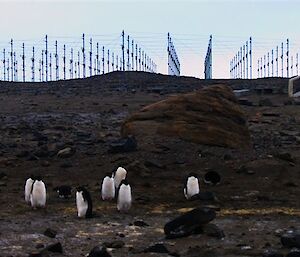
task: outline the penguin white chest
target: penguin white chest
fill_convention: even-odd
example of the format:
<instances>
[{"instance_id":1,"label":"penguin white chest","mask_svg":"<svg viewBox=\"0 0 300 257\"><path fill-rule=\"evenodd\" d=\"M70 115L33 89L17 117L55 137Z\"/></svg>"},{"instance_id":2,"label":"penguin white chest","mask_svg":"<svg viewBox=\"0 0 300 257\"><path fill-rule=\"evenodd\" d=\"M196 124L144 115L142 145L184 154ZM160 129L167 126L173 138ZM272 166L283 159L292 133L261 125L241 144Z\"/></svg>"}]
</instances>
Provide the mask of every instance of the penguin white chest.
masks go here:
<instances>
[{"instance_id":1,"label":"penguin white chest","mask_svg":"<svg viewBox=\"0 0 300 257\"><path fill-rule=\"evenodd\" d=\"M122 184L120 187L118 196L117 209L120 211L127 211L130 209L132 201L131 189L130 185L126 185Z\"/></svg>"},{"instance_id":2,"label":"penguin white chest","mask_svg":"<svg viewBox=\"0 0 300 257\"><path fill-rule=\"evenodd\" d=\"M33 183L31 195L30 197L31 205L34 208L41 207L45 207L46 201L46 189L45 184L41 181L36 181Z\"/></svg>"},{"instance_id":3,"label":"penguin white chest","mask_svg":"<svg viewBox=\"0 0 300 257\"><path fill-rule=\"evenodd\" d=\"M25 186L25 201L28 203L30 203L30 197L31 193L32 185L34 181L35 180L33 180L30 178L29 177L26 181Z\"/></svg>"},{"instance_id":4,"label":"penguin white chest","mask_svg":"<svg viewBox=\"0 0 300 257\"><path fill-rule=\"evenodd\" d=\"M85 202L83 196L82 192L76 192L76 203L78 215L78 217L83 218L81 217L85 217L88 207L88 204L86 200Z\"/></svg>"},{"instance_id":5,"label":"penguin white chest","mask_svg":"<svg viewBox=\"0 0 300 257\"><path fill-rule=\"evenodd\" d=\"M102 186L101 195L103 200L110 200L114 199L115 195L115 188L114 179L107 176L106 176L103 181Z\"/></svg>"},{"instance_id":6,"label":"penguin white chest","mask_svg":"<svg viewBox=\"0 0 300 257\"><path fill-rule=\"evenodd\" d=\"M199 185L198 178L191 176L193 177L189 177L187 181L186 187L184 191L185 197L188 199L192 197L194 195L198 194L200 190L199 187Z\"/></svg>"}]
</instances>

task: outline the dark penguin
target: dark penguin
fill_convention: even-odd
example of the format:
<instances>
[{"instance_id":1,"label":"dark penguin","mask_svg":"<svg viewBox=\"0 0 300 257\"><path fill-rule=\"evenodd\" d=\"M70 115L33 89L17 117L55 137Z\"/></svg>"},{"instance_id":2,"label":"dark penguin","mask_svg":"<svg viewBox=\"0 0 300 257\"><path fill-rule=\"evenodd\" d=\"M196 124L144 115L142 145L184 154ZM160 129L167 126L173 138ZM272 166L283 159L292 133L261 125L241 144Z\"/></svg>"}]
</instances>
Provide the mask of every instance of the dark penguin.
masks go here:
<instances>
[{"instance_id":1,"label":"dark penguin","mask_svg":"<svg viewBox=\"0 0 300 257\"><path fill-rule=\"evenodd\" d=\"M72 190L73 189L69 186L65 185L60 185L62 186L55 187L54 190L55 191L57 192L59 198L61 198L66 199L71 198Z\"/></svg>"},{"instance_id":2,"label":"dark penguin","mask_svg":"<svg viewBox=\"0 0 300 257\"><path fill-rule=\"evenodd\" d=\"M198 194L200 190L199 187L199 182L197 174L196 174L192 172L186 177L184 191L185 198L189 199L194 195Z\"/></svg>"},{"instance_id":3,"label":"dark penguin","mask_svg":"<svg viewBox=\"0 0 300 257\"><path fill-rule=\"evenodd\" d=\"M81 186L76 189L77 190L76 195L76 202L78 214L78 217L83 218L91 218L92 216L92 202L90 194L83 186Z\"/></svg>"}]
</instances>

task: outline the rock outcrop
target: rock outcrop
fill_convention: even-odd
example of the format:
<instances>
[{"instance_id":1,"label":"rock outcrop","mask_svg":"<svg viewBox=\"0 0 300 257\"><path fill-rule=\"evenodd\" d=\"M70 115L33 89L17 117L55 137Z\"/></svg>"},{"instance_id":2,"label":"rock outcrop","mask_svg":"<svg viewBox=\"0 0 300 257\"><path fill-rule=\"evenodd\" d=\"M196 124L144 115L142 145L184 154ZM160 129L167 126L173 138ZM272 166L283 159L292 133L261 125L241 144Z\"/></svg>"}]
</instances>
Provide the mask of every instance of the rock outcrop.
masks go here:
<instances>
[{"instance_id":1,"label":"rock outcrop","mask_svg":"<svg viewBox=\"0 0 300 257\"><path fill-rule=\"evenodd\" d=\"M135 135L138 140L147 137L157 135L180 138L184 140L196 143L234 148L246 148L250 146L250 137L245 116L234 94L230 88L221 84L216 85L197 91L170 97L167 99L147 106L131 116L123 123L121 131L122 136Z\"/></svg>"}]
</instances>

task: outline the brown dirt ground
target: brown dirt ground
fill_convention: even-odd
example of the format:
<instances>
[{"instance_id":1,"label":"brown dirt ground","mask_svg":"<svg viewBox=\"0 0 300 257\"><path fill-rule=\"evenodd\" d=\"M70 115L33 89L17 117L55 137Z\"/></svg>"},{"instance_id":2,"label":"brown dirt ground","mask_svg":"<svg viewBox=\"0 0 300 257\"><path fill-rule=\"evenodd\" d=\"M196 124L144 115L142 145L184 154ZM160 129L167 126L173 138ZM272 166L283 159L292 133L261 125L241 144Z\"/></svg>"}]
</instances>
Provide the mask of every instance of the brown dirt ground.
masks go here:
<instances>
[{"instance_id":1,"label":"brown dirt ground","mask_svg":"<svg viewBox=\"0 0 300 257\"><path fill-rule=\"evenodd\" d=\"M163 99L172 94L201 88L205 83L200 80L185 78L178 79L172 78L156 79L148 74L139 74L137 83L134 76L124 83L118 73L95 79L44 84L0 84L0 172L8 175L0 180L0 257L25 256L35 251L38 244L47 245L57 241L62 243L65 256L86 256L94 246L107 242L122 240L125 244L122 248L110 249L112 256L169 256L165 254L140 252L150 245L161 242L172 252L184 257L201 256L261 256L264 249L273 248L285 253L289 250L282 248L278 233L299 226L300 216L300 105L284 105L287 100L286 95L251 95L241 97L252 102L254 106L242 106L248 118L253 145L252 150L244 151L194 144L171 138L147 138L142 142L138 142L138 150L130 153L118 154L107 154L109 140L118 138L122 121L131 113L150 103ZM190 208L211 204L220 208L214 221L227 235L222 240L204 235L196 235L185 238L170 240L164 239L163 226L169 220ZM103 202L100 198L100 183L105 173L120 165L128 169L129 180L132 186L134 200L132 208L128 214L117 213L115 202ZM194 170L201 178L209 168L218 171L223 178L218 186L207 186L201 181L201 189L214 192L219 200L215 202L187 202L183 195L183 180L186 174ZM74 187L82 184L87 186L92 195L96 217L88 220L81 220L76 217L75 199L65 200L57 198L53 187L67 183ZM40 210L33 210L25 204L23 193L25 180L31 174L41 174L47 186L47 208ZM54 151L65 146L76 147L76 153L70 158L62 159L48 153ZM42 234L49 227L59 232L54 240ZM289 162L276 157L278 153L290 153L295 161ZM258 106L259 100L269 98L275 106ZM136 220L144 220L149 227L138 227L131 224ZM240 165L245 165L250 172L238 172ZM158 81L164 81L159 84L158 92L152 89ZM46 146L49 152L43 155L41 149ZM180 87L181 83L190 84L184 90ZM154 164L145 168L145 161L149 161ZM169 86L178 80L179 87ZM21 157L23 151L28 151L27 156Z\"/></svg>"}]
</instances>

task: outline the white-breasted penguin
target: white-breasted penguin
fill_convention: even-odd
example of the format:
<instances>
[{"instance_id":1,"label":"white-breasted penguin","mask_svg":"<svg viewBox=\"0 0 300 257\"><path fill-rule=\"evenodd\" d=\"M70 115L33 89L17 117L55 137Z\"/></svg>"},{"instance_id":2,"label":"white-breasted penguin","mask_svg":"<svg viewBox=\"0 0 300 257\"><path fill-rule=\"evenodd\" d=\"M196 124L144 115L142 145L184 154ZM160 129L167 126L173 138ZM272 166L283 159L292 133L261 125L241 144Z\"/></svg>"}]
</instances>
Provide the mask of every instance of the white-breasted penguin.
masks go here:
<instances>
[{"instance_id":1,"label":"white-breasted penguin","mask_svg":"<svg viewBox=\"0 0 300 257\"><path fill-rule=\"evenodd\" d=\"M26 203L30 204L31 200L30 199L31 194L32 186L34 182L35 181L31 178L33 177L31 177L26 180L24 194L25 192L25 199Z\"/></svg>"},{"instance_id":2,"label":"white-breasted penguin","mask_svg":"<svg viewBox=\"0 0 300 257\"><path fill-rule=\"evenodd\" d=\"M31 206L34 208L45 207L46 203L46 188L44 182L39 178L38 178L33 182L32 187L30 197Z\"/></svg>"},{"instance_id":3,"label":"white-breasted penguin","mask_svg":"<svg viewBox=\"0 0 300 257\"><path fill-rule=\"evenodd\" d=\"M118 194L117 207L118 211L125 212L126 212L131 208L132 200L131 186L128 183L126 179L124 181L123 179L119 187Z\"/></svg>"},{"instance_id":4,"label":"white-breasted penguin","mask_svg":"<svg viewBox=\"0 0 300 257\"><path fill-rule=\"evenodd\" d=\"M115 193L116 189L115 187L114 178L109 176L110 175L106 175L104 178L102 183L101 194L103 200L111 200L115 198Z\"/></svg>"},{"instance_id":5,"label":"white-breasted penguin","mask_svg":"<svg viewBox=\"0 0 300 257\"><path fill-rule=\"evenodd\" d=\"M93 209L91 197L89 192L82 186L81 186L76 189L77 190L76 195L76 203L78 215L79 218L91 218L92 216L92 207Z\"/></svg>"},{"instance_id":6,"label":"white-breasted penguin","mask_svg":"<svg viewBox=\"0 0 300 257\"><path fill-rule=\"evenodd\" d=\"M198 177L195 173L191 172L187 177L185 183L184 192L184 196L185 194L186 199L189 199L194 195L198 194L200 191L199 186L199 182Z\"/></svg>"},{"instance_id":7,"label":"white-breasted penguin","mask_svg":"<svg viewBox=\"0 0 300 257\"><path fill-rule=\"evenodd\" d=\"M119 168L114 172L113 171L112 177L114 178L115 188L119 188L120 184L122 180L126 179L127 172L125 168L121 167L117 167Z\"/></svg>"}]
</instances>

